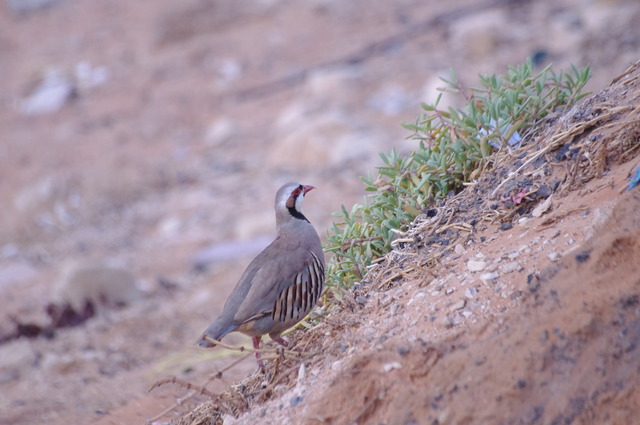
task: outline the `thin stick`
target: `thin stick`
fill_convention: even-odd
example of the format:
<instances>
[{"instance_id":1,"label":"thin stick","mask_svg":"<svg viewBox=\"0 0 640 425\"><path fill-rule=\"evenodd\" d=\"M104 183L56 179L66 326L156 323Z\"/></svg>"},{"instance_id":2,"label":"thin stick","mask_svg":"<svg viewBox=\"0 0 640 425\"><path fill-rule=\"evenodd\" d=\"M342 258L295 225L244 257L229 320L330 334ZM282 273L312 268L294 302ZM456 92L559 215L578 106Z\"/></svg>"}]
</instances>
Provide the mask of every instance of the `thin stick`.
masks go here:
<instances>
[{"instance_id":1,"label":"thin stick","mask_svg":"<svg viewBox=\"0 0 640 425\"><path fill-rule=\"evenodd\" d=\"M242 352L257 353L264 354L276 354L278 353L277 349L262 348L260 349L249 348L242 346L233 346L229 345L205 336L203 338L207 341L215 345L218 345L226 349ZM283 349L283 352L294 357L298 357L313 356L314 353L299 352L286 349Z\"/></svg>"}]
</instances>

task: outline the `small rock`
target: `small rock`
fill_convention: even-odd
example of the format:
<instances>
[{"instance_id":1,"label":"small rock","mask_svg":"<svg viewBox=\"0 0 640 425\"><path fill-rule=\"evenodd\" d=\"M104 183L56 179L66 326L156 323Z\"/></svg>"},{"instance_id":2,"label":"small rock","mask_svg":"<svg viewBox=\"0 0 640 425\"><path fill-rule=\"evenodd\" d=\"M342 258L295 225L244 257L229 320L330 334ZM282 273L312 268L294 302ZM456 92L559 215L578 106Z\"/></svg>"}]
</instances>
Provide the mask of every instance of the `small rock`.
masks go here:
<instances>
[{"instance_id":1,"label":"small rock","mask_svg":"<svg viewBox=\"0 0 640 425\"><path fill-rule=\"evenodd\" d=\"M382 368L384 372L389 372L396 369L401 369L402 367L401 363L397 362L388 362L390 363L385 363Z\"/></svg>"},{"instance_id":2,"label":"small rock","mask_svg":"<svg viewBox=\"0 0 640 425\"><path fill-rule=\"evenodd\" d=\"M455 311L463 309L466 305L466 300L463 299L451 305L450 310L451 311Z\"/></svg>"},{"instance_id":3,"label":"small rock","mask_svg":"<svg viewBox=\"0 0 640 425\"><path fill-rule=\"evenodd\" d=\"M103 66L94 66L87 61L79 61L74 68L74 74L78 90L84 91L103 85L109 81L109 72L107 68Z\"/></svg>"},{"instance_id":4,"label":"small rock","mask_svg":"<svg viewBox=\"0 0 640 425\"><path fill-rule=\"evenodd\" d=\"M552 202L552 196L550 196L543 202L537 206L536 206L532 212L532 216L535 217L540 217L550 209Z\"/></svg>"},{"instance_id":5,"label":"small rock","mask_svg":"<svg viewBox=\"0 0 640 425\"><path fill-rule=\"evenodd\" d=\"M397 349L398 354L403 356L409 354L410 350L410 347L408 346L399 346Z\"/></svg>"},{"instance_id":6,"label":"small rock","mask_svg":"<svg viewBox=\"0 0 640 425\"><path fill-rule=\"evenodd\" d=\"M489 272L491 273L484 273L480 275L480 279L485 282L490 282L499 277L499 274L494 272Z\"/></svg>"},{"instance_id":7,"label":"small rock","mask_svg":"<svg viewBox=\"0 0 640 425\"><path fill-rule=\"evenodd\" d=\"M28 115L40 115L49 114L57 111L73 96L74 88L70 79L61 72L57 70L51 70L45 74L42 81L22 104L20 109L23 114Z\"/></svg>"},{"instance_id":8,"label":"small rock","mask_svg":"<svg viewBox=\"0 0 640 425\"><path fill-rule=\"evenodd\" d=\"M511 222L505 222L500 225L499 229L504 231L507 230L511 229L513 226Z\"/></svg>"},{"instance_id":9,"label":"small rock","mask_svg":"<svg viewBox=\"0 0 640 425\"><path fill-rule=\"evenodd\" d=\"M452 288L448 288L445 292L446 295L449 295L453 293L454 291L454 289Z\"/></svg>"},{"instance_id":10,"label":"small rock","mask_svg":"<svg viewBox=\"0 0 640 425\"><path fill-rule=\"evenodd\" d=\"M583 263L587 261L590 257L590 250L588 250L579 253L575 255L575 258L578 263Z\"/></svg>"},{"instance_id":11,"label":"small rock","mask_svg":"<svg viewBox=\"0 0 640 425\"><path fill-rule=\"evenodd\" d=\"M520 265L517 261L513 261L513 262L508 263L501 266L501 271L504 273L510 273L516 271L520 269Z\"/></svg>"},{"instance_id":12,"label":"small rock","mask_svg":"<svg viewBox=\"0 0 640 425\"><path fill-rule=\"evenodd\" d=\"M461 255L465 253L466 251L464 247L459 243L455 245L454 250L455 253Z\"/></svg>"},{"instance_id":13,"label":"small rock","mask_svg":"<svg viewBox=\"0 0 640 425\"><path fill-rule=\"evenodd\" d=\"M298 380L303 380L306 376L306 367L304 363L301 363L298 373Z\"/></svg>"},{"instance_id":14,"label":"small rock","mask_svg":"<svg viewBox=\"0 0 640 425\"><path fill-rule=\"evenodd\" d=\"M477 291L475 288L471 287L467 287L465 290L465 297L469 299L473 299L477 295Z\"/></svg>"},{"instance_id":15,"label":"small rock","mask_svg":"<svg viewBox=\"0 0 640 425\"><path fill-rule=\"evenodd\" d=\"M484 261L469 260L467 263L467 267L469 271L474 272L476 272L484 270L487 265L488 264Z\"/></svg>"},{"instance_id":16,"label":"small rock","mask_svg":"<svg viewBox=\"0 0 640 425\"><path fill-rule=\"evenodd\" d=\"M552 253L548 253L547 255L550 260L555 262L559 260L560 259L560 255L559 254L555 252L550 252Z\"/></svg>"},{"instance_id":17,"label":"small rock","mask_svg":"<svg viewBox=\"0 0 640 425\"><path fill-rule=\"evenodd\" d=\"M301 402L305 399L304 398L300 396L295 396L297 397L292 398L290 404L291 407L295 407L296 406Z\"/></svg>"}]
</instances>

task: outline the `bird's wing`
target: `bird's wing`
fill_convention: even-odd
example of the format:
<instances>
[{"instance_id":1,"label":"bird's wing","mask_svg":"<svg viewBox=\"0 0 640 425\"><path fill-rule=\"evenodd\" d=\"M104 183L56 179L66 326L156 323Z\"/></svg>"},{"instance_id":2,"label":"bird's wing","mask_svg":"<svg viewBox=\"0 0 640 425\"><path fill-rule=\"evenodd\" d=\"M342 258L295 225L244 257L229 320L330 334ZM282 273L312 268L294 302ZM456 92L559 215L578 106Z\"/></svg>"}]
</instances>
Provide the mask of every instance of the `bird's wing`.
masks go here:
<instances>
[{"instance_id":1,"label":"bird's wing","mask_svg":"<svg viewBox=\"0 0 640 425\"><path fill-rule=\"evenodd\" d=\"M234 315L234 321L239 324L249 322L271 314L280 295L288 288L300 281L308 279L308 265L314 257L308 250L297 250L271 250L256 258L249 267L246 274L251 277L249 282L242 282L249 287L245 297ZM249 271L252 267L258 269Z\"/></svg>"}]
</instances>

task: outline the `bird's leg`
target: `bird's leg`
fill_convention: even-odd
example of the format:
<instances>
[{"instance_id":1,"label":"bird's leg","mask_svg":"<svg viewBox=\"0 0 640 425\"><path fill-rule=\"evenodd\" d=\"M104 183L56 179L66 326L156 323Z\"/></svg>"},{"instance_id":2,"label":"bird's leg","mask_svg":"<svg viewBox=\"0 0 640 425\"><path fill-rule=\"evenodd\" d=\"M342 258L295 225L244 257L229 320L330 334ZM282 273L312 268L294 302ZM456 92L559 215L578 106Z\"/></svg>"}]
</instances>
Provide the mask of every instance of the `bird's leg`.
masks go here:
<instances>
[{"instance_id":1,"label":"bird's leg","mask_svg":"<svg viewBox=\"0 0 640 425\"><path fill-rule=\"evenodd\" d=\"M263 373L265 372L265 368L264 364L260 358L259 352L255 352L255 355L257 363L260 369ZM252 337L253 348L257 350L260 348L260 344L261 336L254 336L256 337Z\"/></svg>"},{"instance_id":2,"label":"bird's leg","mask_svg":"<svg viewBox=\"0 0 640 425\"><path fill-rule=\"evenodd\" d=\"M282 338L279 334L269 334L270 338L274 341L286 348L288 347L288 345L287 341Z\"/></svg>"}]
</instances>

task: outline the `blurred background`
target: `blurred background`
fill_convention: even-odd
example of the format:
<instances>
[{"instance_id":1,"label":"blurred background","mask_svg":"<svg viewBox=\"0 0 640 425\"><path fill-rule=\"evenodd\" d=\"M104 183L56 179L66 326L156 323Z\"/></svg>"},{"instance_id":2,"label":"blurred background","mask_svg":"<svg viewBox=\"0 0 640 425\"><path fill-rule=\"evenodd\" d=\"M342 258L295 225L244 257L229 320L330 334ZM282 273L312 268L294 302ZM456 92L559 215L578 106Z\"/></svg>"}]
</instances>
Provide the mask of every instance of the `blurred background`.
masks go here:
<instances>
[{"instance_id":1,"label":"blurred background","mask_svg":"<svg viewBox=\"0 0 640 425\"><path fill-rule=\"evenodd\" d=\"M206 357L191 345L216 314L250 258L269 242L274 233L273 198L278 186L291 180L316 186L306 199L305 212L321 235L333 223L332 212L361 201L364 193L358 176L375 173L379 152L411 150L413 143L401 122L414 123L420 112L420 103L435 101L441 81L453 68L464 85L474 87L479 73L501 73L531 57L539 69L552 62L556 71L591 65L593 76L587 90L599 91L640 57L640 2L632 0L451 1L277 0L94 1L84 0L2 0L0 7L0 349L0 423L26 423L46 419L52 423L91 422L128 403L161 374L176 374L195 381L224 359ZM80 326L64 328L76 323L52 311L50 306L70 305ZM83 311L87 299L96 311ZM33 324L33 338L22 328Z\"/></svg>"}]
</instances>

